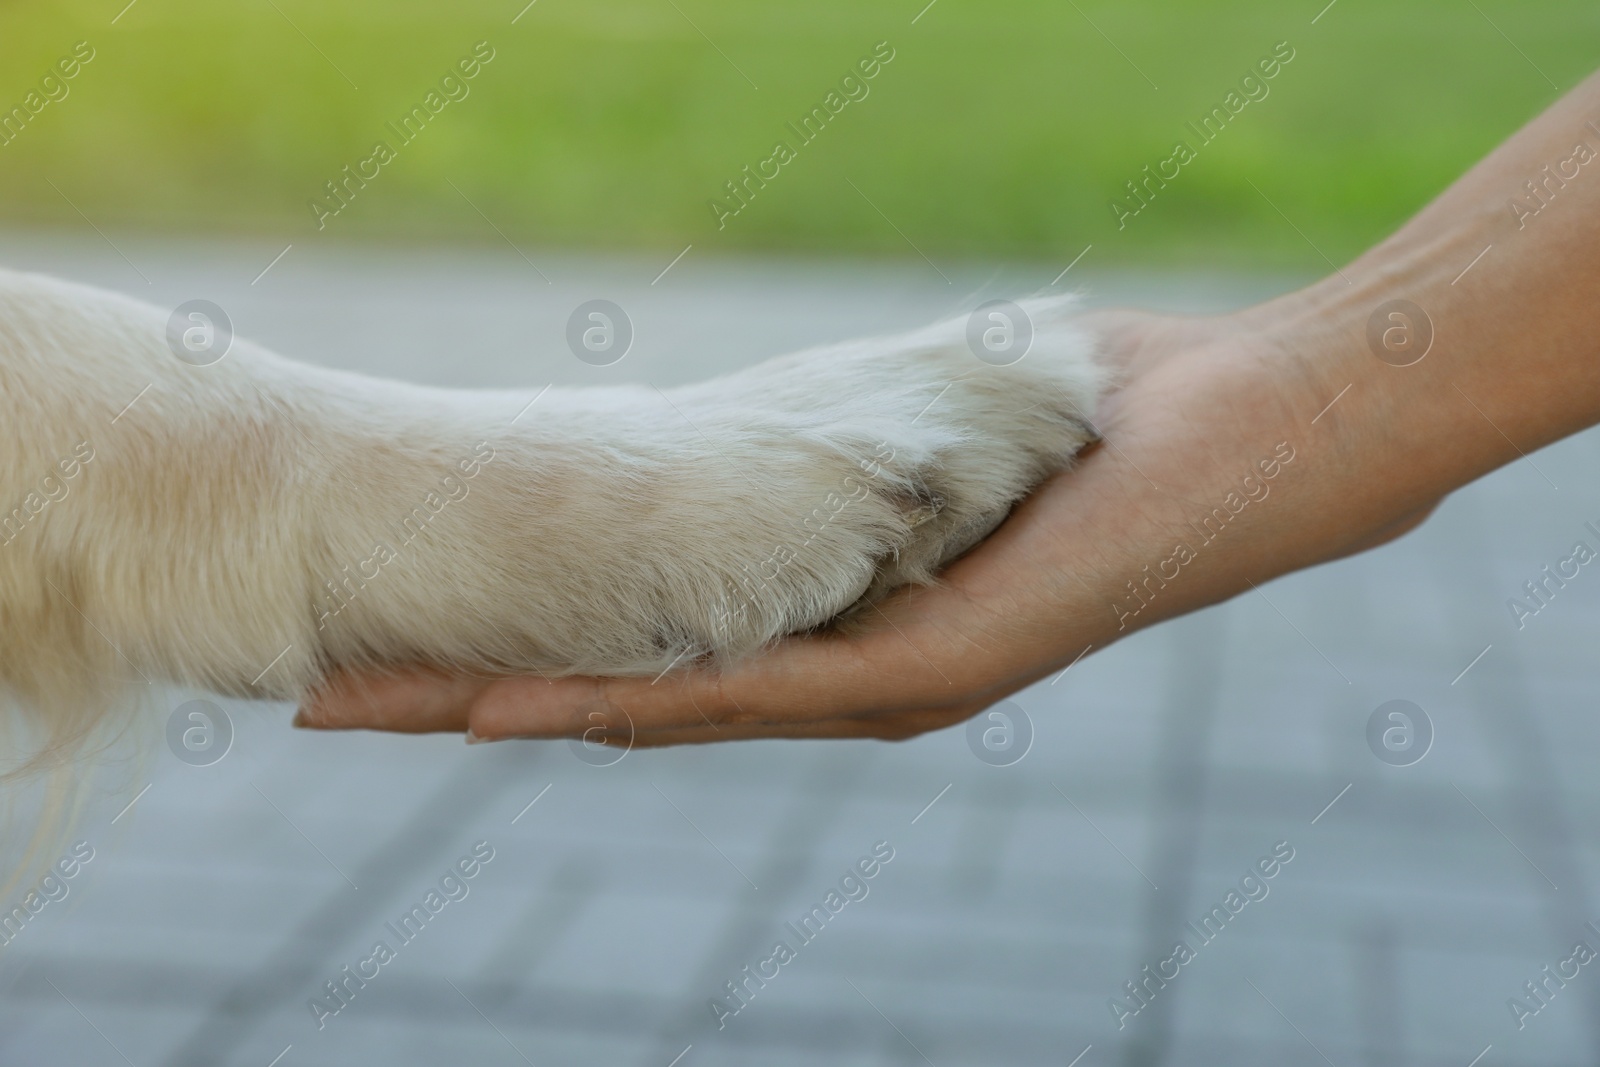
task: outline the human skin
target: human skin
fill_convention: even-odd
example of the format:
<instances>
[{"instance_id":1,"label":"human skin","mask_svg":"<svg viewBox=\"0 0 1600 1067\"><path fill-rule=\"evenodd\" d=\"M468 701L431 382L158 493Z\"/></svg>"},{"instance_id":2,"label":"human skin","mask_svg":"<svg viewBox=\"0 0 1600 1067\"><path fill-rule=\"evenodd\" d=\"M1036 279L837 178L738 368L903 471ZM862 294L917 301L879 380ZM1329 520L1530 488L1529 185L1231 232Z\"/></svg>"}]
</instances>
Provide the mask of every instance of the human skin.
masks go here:
<instances>
[{"instance_id":1,"label":"human skin","mask_svg":"<svg viewBox=\"0 0 1600 1067\"><path fill-rule=\"evenodd\" d=\"M1111 311L1094 317L1124 381L1097 414L1104 438L1073 469L1046 482L982 545L948 569L937 586L905 590L883 604L879 625L861 634L799 636L723 671L692 667L658 679L474 678L417 670L336 678L308 699L295 722L311 727L466 732L469 740L572 737L598 729L641 746L774 737L906 738L959 722L1032 683L1147 626L1230 598L1279 575L1381 545L1419 524L1448 492L1600 420L1600 161L1558 169L1580 142L1600 152L1600 75L1594 75L1505 143L1389 239L1313 286L1240 312L1206 319ZM1426 358L1403 368L1376 357L1367 326L1379 306L1399 297L1423 308L1436 334ZM1276 471L1267 498L1247 506L1209 543L1196 532L1201 521L1285 441L1296 457ZM1171 557L1178 542L1196 553L1165 585L1150 583L1143 608L1128 587ZM1527 182L1545 182L1537 216L1511 209L1513 197L1534 206Z\"/></svg>"}]
</instances>

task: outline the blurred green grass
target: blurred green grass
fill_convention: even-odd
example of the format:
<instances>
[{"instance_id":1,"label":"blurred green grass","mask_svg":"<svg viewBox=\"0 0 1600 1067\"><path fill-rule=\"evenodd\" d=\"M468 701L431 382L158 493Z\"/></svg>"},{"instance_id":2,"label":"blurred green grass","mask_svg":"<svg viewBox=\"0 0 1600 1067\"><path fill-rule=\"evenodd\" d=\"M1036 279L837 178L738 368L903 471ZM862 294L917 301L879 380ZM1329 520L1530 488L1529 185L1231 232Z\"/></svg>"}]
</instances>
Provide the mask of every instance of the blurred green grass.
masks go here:
<instances>
[{"instance_id":1,"label":"blurred green grass","mask_svg":"<svg viewBox=\"0 0 1600 1067\"><path fill-rule=\"evenodd\" d=\"M10 108L81 38L97 49L63 101L48 105L0 154L0 224L84 226L182 233L252 233L300 242L370 238L499 240L495 227L520 243L675 252L690 242L706 252L759 249L896 256L1069 258L1092 241L1097 263L1322 268L1371 244L1593 67L1600 43L1600 8L1573 0L1340 0L1312 24L1325 2L1106 0L939 0L912 24L926 0L753 5L710 0L539 0L511 24L525 0L487 3L140 0L110 24L124 2L0 6L0 106ZM1146 210L1119 231L1108 206L1125 181L1170 153L1174 142L1280 40L1296 48L1295 58ZM881 39L897 50L893 63L721 231L707 203L742 166L755 163ZM412 143L401 148L386 128L481 39L497 57ZM343 167L367 156L378 138L394 143L399 155L320 233L308 203Z\"/></svg>"}]
</instances>

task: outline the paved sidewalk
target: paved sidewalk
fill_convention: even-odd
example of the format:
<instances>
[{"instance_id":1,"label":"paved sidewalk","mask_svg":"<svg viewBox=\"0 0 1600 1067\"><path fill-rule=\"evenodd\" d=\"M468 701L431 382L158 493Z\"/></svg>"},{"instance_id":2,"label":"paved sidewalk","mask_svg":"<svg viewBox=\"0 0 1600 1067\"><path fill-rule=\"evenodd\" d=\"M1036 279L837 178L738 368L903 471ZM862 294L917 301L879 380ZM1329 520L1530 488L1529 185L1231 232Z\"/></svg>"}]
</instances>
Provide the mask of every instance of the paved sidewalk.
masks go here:
<instances>
[{"instance_id":1,"label":"paved sidewalk","mask_svg":"<svg viewBox=\"0 0 1600 1067\"><path fill-rule=\"evenodd\" d=\"M566 745L297 734L282 707L223 702L236 731L230 753L209 768L181 764L160 740L166 710L195 694L173 694L149 723L149 759L114 770L117 783L79 821L95 856L0 955L0 1064L19 1067L591 1064L618 1067L1121 1065L1594 1065L1600 1056L1600 967L1583 967L1519 1030L1506 1003L1583 941L1600 950L1600 868L1596 861L1600 577L1584 571L1519 633L1505 602L1600 522L1600 438L1591 432L1517 463L1451 498L1421 531L1384 550L1298 575L1126 642L1017 697L1036 731L1028 756L1007 768L981 763L959 727L904 744L772 743L633 754L608 768L585 764ZM541 387L549 382L688 381L807 343L918 323L987 295L1016 295L1045 284L1064 265L952 272L950 285L921 263L840 269L822 263L681 261L599 260L530 252L293 249L252 284L282 245L153 244L13 235L0 241L0 260L122 289L170 306L200 296L225 306L239 331L307 360L439 384ZM1287 283L1093 276L1085 263L1072 273L1099 298L1221 308ZM638 329L633 351L614 368L587 367L562 342L567 313L594 296L621 303ZM1415 701L1433 723L1432 751L1410 767L1381 763L1367 744L1368 717L1392 699ZM383 939L395 954L321 1029L308 1003ZM391 929L483 840L494 852L409 941ZM719 1029L707 1002L773 956L779 939L794 953ZM798 925L879 841L894 851L825 924ZM1148 967L1170 975L1140 1010L1123 988Z\"/></svg>"}]
</instances>

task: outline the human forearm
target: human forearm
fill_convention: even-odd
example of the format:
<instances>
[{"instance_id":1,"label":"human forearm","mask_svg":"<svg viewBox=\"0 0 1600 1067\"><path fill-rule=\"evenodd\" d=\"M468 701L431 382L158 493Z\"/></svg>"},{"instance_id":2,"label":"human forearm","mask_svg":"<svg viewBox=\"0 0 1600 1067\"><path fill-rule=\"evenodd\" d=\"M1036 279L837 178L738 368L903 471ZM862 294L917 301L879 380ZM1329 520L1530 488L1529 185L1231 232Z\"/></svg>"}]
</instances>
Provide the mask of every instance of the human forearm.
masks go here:
<instances>
[{"instance_id":1,"label":"human forearm","mask_svg":"<svg viewBox=\"0 0 1600 1067\"><path fill-rule=\"evenodd\" d=\"M1418 522L1445 494L1524 454L1600 420L1600 376L1591 369L1600 350L1600 247L1600 81L1585 82L1454 184L1391 238L1309 288L1211 323L1135 324L1135 345L1179 351L1138 370L1128 388L1108 404L1105 447L1070 478L1076 494L1043 495L1036 506L1058 512L1014 531L1050 539L1020 553L1035 560L1052 559L1056 603L1104 602L1105 612L1074 620L1060 656L1234 595L1279 574L1380 544ZM1291 465L1271 462L1281 443L1297 457ZM1257 466L1264 461L1281 471L1268 479Z\"/></svg>"},{"instance_id":2,"label":"human forearm","mask_svg":"<svg viewBox=\"0 0 1600 1067\"><path fill-rule=\"evenodd\" d=\"M1330 359L1324 370L1327 388L1353 384L1341 416L1386 425L1390 445L1413 466L1412 481L1426 492L1452 488L1600 420L1600 374L1592 373L1600 343L1600 204L1600 74L1585 81L1472 169L1390 238L1316 285L1260 309L1281 319L1281 328L1314 339L1312 349L1351 358ZM1373 354L1367 328L1377 308L1394 299L1407 299L1423 309L1435 335L1429 355L1414 366L1392 367Z\"/></svg>"}]
</instances>

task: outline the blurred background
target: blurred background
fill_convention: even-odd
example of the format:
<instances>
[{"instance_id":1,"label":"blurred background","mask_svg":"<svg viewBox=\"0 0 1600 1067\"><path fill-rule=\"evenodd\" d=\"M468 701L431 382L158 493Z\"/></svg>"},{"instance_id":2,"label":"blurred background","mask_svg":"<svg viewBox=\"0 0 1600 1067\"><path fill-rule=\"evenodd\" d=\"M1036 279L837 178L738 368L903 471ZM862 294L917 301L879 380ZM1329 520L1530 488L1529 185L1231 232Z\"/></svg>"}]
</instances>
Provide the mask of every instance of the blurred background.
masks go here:
<instances>
[{"instance_id":1,"label":"blurred background","mask_svg":"<svg viewBox=\"0 0 1600 1067\"><path fill-rule=\"evenodd\" d=\"M72 837L91 853L0 941L0 1064L289 1067L338 1064L869 1065L1591 1065L1600 1061L1600 973L1548 980L1581 942L1600 951L1593 667L1600 580L1579 578L1519 631L1505 603L1600 521L1600 437L1587 432L1458 492L1418 532L1381 551L1302 573L1091 656L976 722L903 744L781 743L615 755L576 746L294 733L287 708L162 692L126 747L101 761ZM908 326L1054 285L1096 302L1222 311L1298 286L1380 238L1597 64L1600 10L1573 2L963 3L737 5L700 1L315 4L117 0L0 8L0 261L128 292L164 307L211 299L242 333L308 361L447 386L688 382L804 345ZM895 856L767 985L727 990L881 841ZM347 1004L328 993L480 841L494 856ZM619 303L637 331L627 358L603 368L575 359L562 338L572 309L595 297ZM1207 945L1191 931L1273 850L1293 856ZM1182 938L1197 954L1142 1004L1127 991ZM1126 190L1182 140L1195 156L1141 204ZM197 699L214 745L198 753L170 739ZM0 919L27 900L32 882L0 901Z\"/></svg>"},{"instance_id":2,"label":"blurred background","mask_svg":"<svg viewBox=\"0 0 1600 1067\"><path fill-rule=\"evenodd\" d=\"M1442 0L1303 2L1074 2L737 4L690 0L388 2L138 0L129 7L96 1L0 8L1 104L17 104L74 42L88 40L96 56L15 141L0 148L0 218L12 224L116 227L189 234L245 233L304 240L419 239L496 242L495 226L514 239L584 249L770 251L905 257L908 239L931 256L1054 259L1094 242L1098 262L1149 265L1325 268L1308 241L1341 262L1385 233L1594 66L1600 11L1587 2ZM1154 165L1280 41L1296 54L1269 86L1163 195L1160 210L1118 232L1107 204L1147 164ZM707 204L742 167L755 164L881 40L895 56L749 210L719 231ZM416 141L402 147L388 128L482 40L496 55ZM386 138L400 157L320 234L306 202ZM850 190L849 181L887 211L892 224ZM1251 185L1255 183L1304 234L1301 238Z\"/></svg>"}]
</instances>

